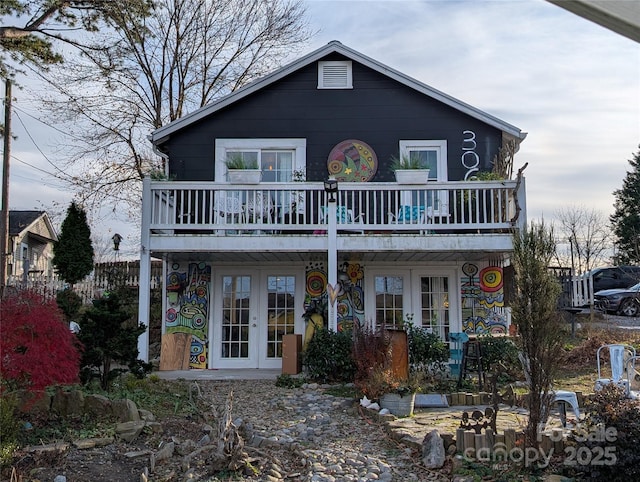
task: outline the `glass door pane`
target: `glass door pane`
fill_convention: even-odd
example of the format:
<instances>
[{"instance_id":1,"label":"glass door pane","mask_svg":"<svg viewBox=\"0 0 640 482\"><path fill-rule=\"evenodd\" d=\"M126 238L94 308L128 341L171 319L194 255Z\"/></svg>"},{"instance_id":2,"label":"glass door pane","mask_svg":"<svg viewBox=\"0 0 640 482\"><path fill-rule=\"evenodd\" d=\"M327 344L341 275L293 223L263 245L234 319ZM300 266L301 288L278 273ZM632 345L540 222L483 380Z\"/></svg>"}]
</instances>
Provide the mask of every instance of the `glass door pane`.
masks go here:
<instances>
[{"instance_id":1,"label":"glass door pane","mask_svg":"<svg viewBox=\"0 0 640 482\"><path fill-rule=\"evenodd\" d=\"M426 328L431 332L436 334L444 341L448 340L448 336L450 328L449 276L422 276L420 280L421 320L422 326Z\"/></svg>"},{"instance_id":2,"label":"glass door pane","mask_svg":"<svg viewBox=\"0 0 640 482\"><path fill-rule=\"evenodd\" d=\"M282 358L282 337L287 334L294 334L295 328L295 276L269 275L267 278L267 313L268 323L266 343L266 353L268 359Z\"/></svg>"},{"instance_id":3,"label":"glass door pane","mask_svg":"<svg viewBox=\"0 0 640 482\"><path fill-rule=\"evenodd\" d=\"M249 336L250 332L250 310L251 276L222 276L222 326L221 349L221 359L244 359L249 358L250 352Z\"/></svg>"},{"instance_id":4,"label":"glass door pane","mask_svg":"<svg viewBox=\"0 0 640 482\"><path fill-rule=\"evenodd\" d=\"M403 310L404 300L403 292L404 286L404 278L401 276L375 276L375 314L376 326L384 326L388 328L397 328L401 326L404 312Z\"/></svg>"}]
</instances>

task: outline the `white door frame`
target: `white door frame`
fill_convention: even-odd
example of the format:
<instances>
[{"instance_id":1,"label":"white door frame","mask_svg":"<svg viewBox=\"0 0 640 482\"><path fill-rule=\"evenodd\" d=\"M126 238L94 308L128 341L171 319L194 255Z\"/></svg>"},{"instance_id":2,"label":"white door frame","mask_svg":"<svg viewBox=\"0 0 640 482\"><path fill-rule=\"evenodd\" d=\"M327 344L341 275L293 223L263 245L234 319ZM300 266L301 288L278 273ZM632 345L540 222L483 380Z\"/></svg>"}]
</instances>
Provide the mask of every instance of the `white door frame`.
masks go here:
<instances>
[{"instance_id":1,"label":"white door frame","mask_svg":"<svg viewBox=\"0 0 640 482\"><path fill-rule=\"evenodd\" d=\"M369 321L373 324L372 328L376 328L376 315L375 282L376 276L401 276L403 279L403 319L406 320L407 316L411 314L410 308L413 306L412 301L412 293L410 289L411 281L411 270L407 267L401 267L389 266L387 267L381 267L369 268L365 270L365 320Z\"/></svg>"},{"instance_id":2,"label":"white door frame","mask_svg":"<svg viewBox=\"0 0 640 482\"><path fill-rule=\"evenodd\" d=\"M299 334L304 334L305 327L303 318L304 306L305 273L303 267L282 267L274 266L258 268L249 268L238 266L224 266L217 269L212 281L213 302L210 310L209 331L209 368L231 369L236 368L251 368L274 369L282 368L282 358L267 358L268 319L267 314L268 307L267 284L268 275L294 276L296 281L295 292L295 305L294 309L295 323L294 333ZM221 353L222 327L222 299L223 279L227 276L250 276L249 317L249 356L245 358L222 358Z\"/></svg>"},{"instance_id":3,"label":"white door frame","mask_svg":"<svg viewBox=\"0 0 640 482\"><path fill-rule=\"evenodd\" d=\"M257 305L255 286L258 278L256 270L236 267L223 267L217 271L212 284L212 289L214 294L210 322L210 349L209 368L258 368L258 354ZM222 299L223 279L228 276L237 277L250 277L249 316L249 335L248 340L249 348L247 358L223 358L221 354L222 328Z\"/></svg>"},{"instance_id":4,"label":"white door frame","mask_svg":"<svg viewBox=\"0 0 640 482\"><path fill-rule=\"evenodd\" d=\"M449 332L458 332L462 330L461 315L461 311L459 302L460 296L460 290L459 271L454 267L444 267L434 266L422 268L412 270L411 281L412 298L415 302L414 308L418 313L422 308L422 303L420 291L421 281L421 277L449 277L449 283L448 291L449 295L448 301L449 305ZM449 341L445 339L441 341Z\"/></svg>"},{"instance_id":5,"label":"white door frame","mask_svg":"<svg viewBox=\"0 0 640 482\"><path fill-rule=\"evenodd\" d=\"M268 358L267 346L268 336L268 288L267 284L269 276L293 276L295 280L295 290L294 295L295 299L294 314L294 333L304 335L305 329L305 324L302 315L304 311L303 307L305 292L305 276L304 269L287 267L273 266L259 269L259 285L255 291L258 299L256 306L258 311L257 320L264 320L264 322L258 322L259 368L268 369L280 369L282 366L282 358L278 357Z\"/></svg>"}]
</instances>

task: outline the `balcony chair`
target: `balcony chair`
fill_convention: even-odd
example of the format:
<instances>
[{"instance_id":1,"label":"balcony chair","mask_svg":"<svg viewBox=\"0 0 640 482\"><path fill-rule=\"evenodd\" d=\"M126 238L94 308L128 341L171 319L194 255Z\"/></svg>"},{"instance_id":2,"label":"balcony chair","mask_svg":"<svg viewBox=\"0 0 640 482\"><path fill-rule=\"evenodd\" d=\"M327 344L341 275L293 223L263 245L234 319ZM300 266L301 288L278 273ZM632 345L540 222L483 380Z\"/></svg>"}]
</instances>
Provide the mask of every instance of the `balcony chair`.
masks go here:
<instances>
[{"instance_id":1,"label":"balcony chair","mask_svg":"<svg viewBox=\"0 0 640 482\"><path fill-rule=\"evenodd\" d=\"M576 392L565 390L557 390L553 389L549 392L553 395L552 404L558 404L560 413L560 417L563 427L566 427L567 420L566 417L566 406L570 404L577 421L580 417L579 405ZM519 352L518 357L522 365L527 384L531 387L530 366L529 359L521 352ZM541 422L546 423L549 414L544 414Z\"/></svg>"},{"instance_id":2,"label":"balcony chair","mask_svg":"<svg viewBox=\"0 0 640 482\"><path fill-rule=\"evenodd\" d=\"M245 208L246 208L246 220L250 223L265 223L269 224L273 221L272 217L274 212L275 207L270 195L267 193L259 191L253 193L249 193Z\"/></svg>"},{"instance_id":3,"label":"balcony chair","mask_svg":"<svg viewBox=\"0 0 640 482\"><path fill-rule=\"evenodd\" d=\"M397 213L389 212L389 222L392 224L403 225L410 224L419 224L423 225L433 220L433 206L426 207L423 205L401 205ZM421 229L419 234L426 234L427 230Z\"/></svg>"},{"instance_id":4,"label":"balcony chair","mask_svg":"<svg viewBox=\"0 0 640 482\"><path fill-rule=\"evenodd\" d=\"M244 221L244 212L242 204L238 196L230 195L222 195L214 200L214 221L215 225L230 225ZM219 230L216 234L226 234L228 230Z\"/></svg>"},{"instance_id":5,"label":"balcony chair","mask_svg":"<svg viewBox=\"0 0 640 482\"><path fill-rule=\"evenodd\" d=\"M363 224L364 217L364 213L354 216L353 210L349 209L345 206L337 206L336 209L337 226L339 231L344 232L353 232L361 234L364 234L364 229L353 229L348 225L354 225ZM320 224L327 224L328 210L327 206L321 206L320 217Z\"/></svg>"},{"instance_id":6,"label":"balcony chair","mask_svg":"<svg viewBox=\"0 0 640 482\"><path fill-rule=\"evenodd\" d=\"M628 395L631 389L631 382L630 373L635 374L635 363L636 351L634 347L630 345L620 344L607 344L598 348L597 353L597 364L598 376L594 386L595 391L599 391L606 385L613 383L623 388ZM611 378L606 378L602 373L602 369L604 362L601 358L601 352L608 349L611 369ZM631 360L631 364L627 362Z\"/></svg>"}]
</instances>

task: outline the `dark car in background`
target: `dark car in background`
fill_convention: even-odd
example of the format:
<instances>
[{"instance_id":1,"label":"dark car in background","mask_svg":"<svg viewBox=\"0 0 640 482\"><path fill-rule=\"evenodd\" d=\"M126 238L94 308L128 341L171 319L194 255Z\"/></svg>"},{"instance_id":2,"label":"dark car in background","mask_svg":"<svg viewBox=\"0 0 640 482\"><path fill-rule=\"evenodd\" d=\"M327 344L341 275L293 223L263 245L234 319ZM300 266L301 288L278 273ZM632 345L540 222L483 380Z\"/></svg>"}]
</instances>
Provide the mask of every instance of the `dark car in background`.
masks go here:
<instances>
[{"instance_id":1,"label":"dark car in background","mask_svg":"<svg viewBox=\"0 0 640 482\"><path fill-rule=\"evenodd\" d=\"M627 288L622 288L608 289L599 291L594 294L594 304L596 308L604 312L617 314L634 317L640 315L640 282Z\"/></svg>"},{"instance_id":2,"label":"dark car in background","mask_svg":"<svg viewBox=\"0 0 640 482\"><path fill-rule=\"evenodd\" d=\"M606 267L596 268L587 273L592 277L593 283L593 292L596 293L602 290L622 288L627 288L639 282L640 282L640 266L616 266L614 267Z\"/></svg>"}]
</instances>

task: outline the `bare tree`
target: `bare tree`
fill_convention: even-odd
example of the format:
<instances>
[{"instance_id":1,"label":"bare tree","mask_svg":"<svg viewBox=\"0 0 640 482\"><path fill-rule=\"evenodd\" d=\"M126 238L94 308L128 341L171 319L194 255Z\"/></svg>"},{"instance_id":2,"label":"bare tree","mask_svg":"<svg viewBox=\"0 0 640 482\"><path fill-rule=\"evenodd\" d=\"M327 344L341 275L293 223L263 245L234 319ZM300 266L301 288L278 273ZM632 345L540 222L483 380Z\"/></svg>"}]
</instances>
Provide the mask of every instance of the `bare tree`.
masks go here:
<instances>
[{"instance_id":1,"label":"bare tree","mask_svg":"<svg viewBox=\"0 0 640 482\"><path fill-rule=\"evenodd\" d=\"M117 44L107 51L85 51L82 57L65 63L64 69L56 69L41 77L55 89L56 95L44 100L49 112L65 125L71 136L58 153L64 161L55 176L71 185L85 205L97 208L117 201L120 208L127 204L131 216L139 215L141 181L145 174L164 170L163 161L151 151L147 137L151 131L219 98L274 69L301 46L310 36L304 17L306 12L300 1L262 0L160 0L141 26L125 7L113 15L116 29L102 34L110 40L117 36Z\"/></svg>"},{"instance_id":2,"label":"bare tree","mask_svg":"<svg viewBox=\"0 0 640 482\"><path fill-rule=\"evenodd\" d=\"M558 221L556 240L556 262L562 266L573 266L577 273L582 273L590 270L600 265L610 256L613 245L611 238L611 232L607 216L601 212L581 206L572 206L559 209L555 214Z\"/></svg>"}]
</instances>

